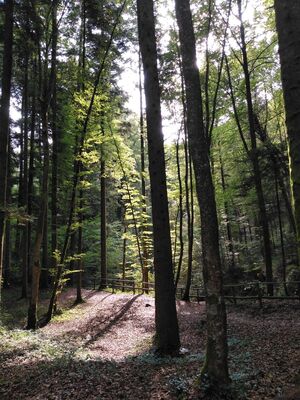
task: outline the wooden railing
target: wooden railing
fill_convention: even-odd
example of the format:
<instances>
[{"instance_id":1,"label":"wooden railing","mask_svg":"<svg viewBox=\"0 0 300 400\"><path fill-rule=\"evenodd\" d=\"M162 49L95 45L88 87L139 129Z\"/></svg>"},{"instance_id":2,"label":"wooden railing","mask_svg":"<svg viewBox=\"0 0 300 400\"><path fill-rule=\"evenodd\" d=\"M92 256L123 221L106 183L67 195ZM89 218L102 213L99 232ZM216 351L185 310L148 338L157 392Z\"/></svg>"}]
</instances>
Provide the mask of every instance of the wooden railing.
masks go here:
<instances>
[{"instance_id":1,"label":"wooden railing","mask_svg":"<svg viewBox=\"0 0 300 400\"><path fill-rule=\"evenodd\" d=\"M257 300L260 307L262 307L264 299L273 300L300 300L300 281L286 282L266 282L256 281L252 282L246 282L235 284L224 284L224 295L225 299L237 305L239 301L250 300ZM111 290L113 294L118 291L126 292L130 292L134 294L144 293L149 294L154 292L154 283L146 282L142 282L138 284L132 279L111 278L107 278L105 287L101 289ZM199 302L205 300L205 292L203 287L199 286L192 286L190 290L190 299ZM179 300L183 298L185 287L179 285L176 289L176 296ZM96 290L98 288L99 284L95 279L93 282L93 289ZM267 289L271 287L274 295L269 297Z\"/></svg>"}]
</instances>

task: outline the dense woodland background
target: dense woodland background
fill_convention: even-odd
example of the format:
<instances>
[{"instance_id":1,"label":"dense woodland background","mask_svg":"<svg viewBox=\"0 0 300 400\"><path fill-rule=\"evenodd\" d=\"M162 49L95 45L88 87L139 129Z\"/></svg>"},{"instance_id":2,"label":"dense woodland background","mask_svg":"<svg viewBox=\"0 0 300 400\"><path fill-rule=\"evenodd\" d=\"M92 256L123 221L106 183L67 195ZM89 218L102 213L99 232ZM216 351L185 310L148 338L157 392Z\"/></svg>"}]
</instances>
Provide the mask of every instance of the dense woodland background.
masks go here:
<instances>
[{"instance_id":1,"label":"dense woodland background","mask_svg":"<svg viewBox=\"0 0 300 400\"><path fill-rule=\"evenodd\" d=\"M158 337L162 339L170 323L178 330L173 292L186 301L194 299L193 287L203 288L203 296L207 296L208 318L214 304L218 304L218 322L212 316L209 334L223 326L223 337L208 344L207 359L217 342L224 347L219 354L212 354L212 359L221 361L207 367L215 378L228 382L226 332L223 295L232 294L226 285L257 281L268 283L261 286L263 296L299 296L300 279L297 238L299 232L297 154L298 144L287 133L285 106L289 106L288 93L284 104L282 81L295 73L281 43L283 58L280 63L273 1L211 0L154 1L155 33L152 1L42 1L0 1L0 50L1 100L0 229L2 251L0 261L3 289L17 290L21 298L29 299L27 328L47 325L55 312L60 294L66 287L76 287L74 302L82 303L82 290L92 288L106 289L117 279L124 280L117 289L134 284L147 294L155 287ZM278 37L283 41L291 11L300 18L298 6L287 0L287 9L276 4ZM173 331L171 341L160 339L162 353L170 353L179 346L179 339ZM45 315L38 314L39 292L46 289L49 302ZM243 285L242 292L257 297L256 287ZM291 67L287 75L281 69L285 62ZM170 314L164 326L158 321ZM300 114L296 99L294 115ZM164 146L162 137L160 114L163 122Z\"/></svg>"}]
</instances>

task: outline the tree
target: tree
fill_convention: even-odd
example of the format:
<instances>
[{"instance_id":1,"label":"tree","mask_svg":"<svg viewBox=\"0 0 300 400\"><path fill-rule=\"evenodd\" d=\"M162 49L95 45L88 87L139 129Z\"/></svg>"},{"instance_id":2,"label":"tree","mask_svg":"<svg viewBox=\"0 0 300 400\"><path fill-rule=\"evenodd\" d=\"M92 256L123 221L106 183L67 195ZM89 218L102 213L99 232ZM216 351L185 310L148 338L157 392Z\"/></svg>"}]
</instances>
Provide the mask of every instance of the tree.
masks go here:
<instances>
[{"instance_id":1,"label":"tree","mask_svg":"<svg viewBox=\"0 0 300 400\"><path fill-rule=\"evenodd\" d=\"M176 354L180 348L180 343L176 310L172 257L168 203L166 180L165 160L163 139L159 81L157 65L157 53L153 4L153 0L137 0L137 6L139 41L144 73L144 86L146 101L146 109L147 131L151 193L153 228L154 252L155 286L155 299L156 343L158 352L164 354Z\"/></svg>"},{"instance_id":2,"label":"tree","mask_svg":"<svg viewBox=\"0 0 300 400\"><path fill-rule=\"evenodd\" d=\"M207 374L211 384L220 387L229 383L227 356L227 351L226 315L222 283L222 272L219 251L219 239L217 215L214 190L210 166L209 149L205 134L203 114L200 78L196 60L196 48L192 17L189 0L175 0L176 16L179 29L179 34L185 90L187 113L187 126L190 152L194 168L197 197L200 209L201 218L203 273L206 295L207 332L208 336L207 341L206 359L202 374Z\"/></svg>"},{"instance_id":3,"label":"tree","mask_svg":"<svg viewBox=\"0 0 300 400\"><path fill-rule=\"evenodd\" d=\"M2 78L2 90L0 106L0 184L1 188L0 195L0 302L1 300L2 270L3 270L4 243L7 213L6 206L7 208L7 201L6 197L7 189L8 152L9 140L9 113L11 90L13 51L13 24L14 0L6 0L5 5L4 45Z\"/></svg>"},{"instance_id":4,"label":"tree","mask_svg":"<svg viewBox=\"0 0 300 400\"><path fill-rule=\"evenodd\" d=\"M49 109L52 98L53 90L55 82L56 54L56 50L52 52L52 62L50 76L48 76L47 56L42 67L41 56L39 57L39 71L43 76L42 96L40 100L41 104L41 122L42 120L41 136L43 151L43 159L40 201L40 206L33 252L32 281L31 294L28 311L27 329L36 329L38 324L37 313L37 308L39 292L39 284L41 271L40 258L40 252L46 223L48 206L48 193L49 169L50 165L49 154L48 124L49 118ZM39 49L40 51L41 29L40 22L34 8L33 13L35 19L38 36ZM53 0L51 5L52 21L56 21L57 15L58 0ZM56 47L57 39L56 22L52 28L52 39Z\"/></svg>"},{"instance_id":5,"label":"tree","mask_svg":"<svg viewBox=\"0 0 300 400\"><path fill-rule=\"evenodd\" d=\"M286 121L289 149L291 181L298 242L298 253L300 256L300 131L300 64L299 60L300 48L300 3L292 0L281 1L275 0L276 25L278 34L279 46L279 51L281 66L281 73L286 115Z\"/></svg>"},{"instance_id":6,"label":"tree","mask_svg":"<svg viewBox=\"0 0 300 400\"><path fill-rule=\"evenodd\" d=\"M239 113L236 107L236 101L233 92L232 83L228 63L226 57L226 62L228 81L235 118L242 141L253 171L253 177L257 199L257 203L259 211L259 219L262 233L264 248L264 256L266 272L266 278L268 282L273 282L272 257L271 243L270 236L269 225L264 192L262 182L262 174L260 164L255 127L255 117L250 75L249 59L245 34L245 28L242 11L242 4L241 0L237 1L240 24L240 41L239 45L241 49L242 55L241 65L243 70L245 85L245 98L247 106L247 116L248 122L247 127L249 131L250 143L250 147L247 143L247 141L243 131ZM273 294L273 285L268 285L268 294L272 296Z\"/></svg>"}]
</instances>

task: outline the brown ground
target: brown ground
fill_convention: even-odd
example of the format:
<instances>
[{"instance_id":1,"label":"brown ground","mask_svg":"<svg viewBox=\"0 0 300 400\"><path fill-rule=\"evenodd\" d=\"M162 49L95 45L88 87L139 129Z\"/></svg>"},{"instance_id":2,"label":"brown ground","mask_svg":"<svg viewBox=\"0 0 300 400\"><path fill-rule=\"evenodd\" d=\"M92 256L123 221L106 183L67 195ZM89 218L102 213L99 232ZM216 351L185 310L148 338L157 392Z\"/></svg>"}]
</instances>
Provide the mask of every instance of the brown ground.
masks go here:
<instances>
[{"instance_id":1,"label":"brown ground","mask_svg":"<svg viewBox=\"0 0 300 400\"><path fill-rule=\"evenodd\" d=\"M181 399L195 400L201 398L196 392L196 379L201 367L205 345L205 304L177 302L180 325L182 346L190 351L186 356L175 359L158 359L149 351L154 330L154 300L150 297L139 295L112 294L104 292L84 291L85 303L72 309L37 333L18 331L0 333L0 400L48 400L55 399L110 400L124 399L128 400ZM228 314L230 361L231 376L239 396L244 399L262 400L273 399L285 390L294 390L296 384L300 379L300 303L282 303L266 302L261 312L256 304L249 306L228 306ZM70 290L62 297L65 305L74 298L74 292ZM300 399L297 394L294 400Z\"/></svg>"}]
</instances>

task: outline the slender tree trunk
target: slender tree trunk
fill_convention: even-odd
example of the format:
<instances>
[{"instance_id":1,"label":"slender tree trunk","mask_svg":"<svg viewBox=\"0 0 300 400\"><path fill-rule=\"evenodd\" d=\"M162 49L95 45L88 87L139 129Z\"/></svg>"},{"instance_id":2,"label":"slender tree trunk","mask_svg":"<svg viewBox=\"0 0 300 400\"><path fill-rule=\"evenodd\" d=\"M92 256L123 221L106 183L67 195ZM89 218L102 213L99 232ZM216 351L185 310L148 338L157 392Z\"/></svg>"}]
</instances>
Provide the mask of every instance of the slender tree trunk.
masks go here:
<instances>
[{"instance_id":1,"label":"slender tree trunk","mask_svg":"<svg viewBox=\"0 0 300 400\"><path fill-rule=\"evenodd\" d=\"M193 241L192 218L191 214L190 191L190 187L189 182L191 182L192 176L190 175L189 160L188 141L187 134L187 130L185 126L184 152L185 154L185 184L186 206L187 220L188 242L188 247L187 270L187 276L185 290L183 295L182 300L186 301L190 301L190 290L192 278L192 268L193 246Z\"/></svg>"},{"instance_id":2,"label":"slender tree trunk","mask_svg":"<svg viewBox=\"0 0 300 400\"><path fill-rule=\"evenodd\" d=\"M99 289L101 290L107 286L107 228L106 223L107 219L106 212L106 187L105 164L103 148L103 143L102 145L100 167L100 217L101 221L100 232L100 240L101 238L100 247L101 245L100 254L100 272L101 276ZM102 135L104 135L104 131L102 128Z\"/></svg>"},{"instance_id":3,"label":"slender tree trunk","mask_svg":"<svg viewBox=\"0 0 300 400\"><path fill-rule=\"evenodd\" d=\"M139 53L139 84L140 106L140 137L141 159L141 191L143 207L142 212L143 213L142 220L142 226L140 230L141 239L142 255L143 262L142 263L142 286L143 290L147 295L149 292L149 272L147 264L148 256L148 251L147 244L145 238L144 232L147 219L145 216L147 212L146 203L146 192L145 169L145 149L144 116L143 101L142 78L142 66L141 57Z\"/></svg>"},{"instance_id":4,"label":"slender tree trunk","mask_svg":"<svg viewBox=\"0 0 300 400\"><path fill-rule=\"evenodd\" d=\"M220 145L218 142L219 159L220 163L221 180L222 190L224 198L224 204L225 220L226 228L228 243L228 251L229 263L228 262L229 271L232 278L235 265L234 253L233 242L231 224L228 217L229 213L229 207L228 202L226 198L226 185L224 168L222 155Z\"/></svg>"},{"instance_id":5,"label":"slender tree trunk","mask_svg":"<svg viewBox=\"0 0 300 400\"><path fill-rule=\"evenodd\" d=\"M83 191L84 190L80 189L79 194L79 202L78 223L79 221L78 236L77 249L79 257L80 257L77 264L77 269L80 271L76 273L76 298L75 303L78 304L83 302L82 293L82 280L83 260L82 256L83 248L83 222L84 218L83 211L84 204L83 195Z\"/></svg>"},{"instance_id":6,"label":"slender tree trunk","mask_svg":"<svg viewBox=\"0 0 300 400\"><path fill-rule=\"evenodd\" d=\"M22 205L24 209L25 214L29 213L28 212L28 56L26 53L25 60L25 70L23 94L24 103L23 112L23 167L22 190ZM21 246L22 258L21 256L22 264L22 287L21 298L27 298L28 292L28 223L27 216L23 223L22 230L22 237Z\"/></svg>"},{"instance_id":7,"label":"slender tree trunk","mask_svg":"<svg viewBox=\"0 0 300 400\"><path fill-rule=\"evenodd\" d=\"M68 252L71 259L69 266L70 271L74 271L76 268L75 257L76 249L77 231L75 230L74 229L71 233L70 244L69 248L69 252ZM76 282L75 273L72 273L70 282L68 283L72 286L75 286Z\"/></svg>"},{"instance_id":8,"label":"slender tree trunk","mask_svg":"<svg viewBox=\"0 0 300 400\"><path fill-rule=\"evenodd\" d=\"M181 173L180 162L180 149L179 136L176 145L176 158L177 170L179 189L179 208L178 212L179 222L179 245L180 247L179 252L179 256L177 266L176 276L175 283L175 289L177 288L180 277L182 265L184 251L183 228L183 189Z\"/></svg>"},{"instance_id":9,"label":"slender tree trunk","mask_svg":"<svg viewBox=\"0 0 300 400\"><path fill-rule=\"evenodd\" d=\"M41 101L41 120L42 124L41 135L42 141L43 163L40 200L39 212L36 235L33 252L32 282L31 295L28 312L27 329L36 329L38 324L37 313L41 268L40 252L44 235L45 223L47 217L48 201L48 188L49 166L49 153L48 130L48 118L49 106L51 103L55 81L54 66L57 61L52 59L50 76L48 79L48 73L47 56L42 69L41 56L39 59L39 74L43 74L43 81ZM58 0L52 0L52 19L56 20ZM52 28L52 39L56 47L57 39L57 28L55 24Z\"/></svg>"},{"instance_id":10,"label":"slender tree trunk","mask_svg":"<svg viewBox=\"0 0 300 400\"><path fill-rule=\"evenodd\" d=\"M33 213L34 189L33 180L34 182L34 165L35 145L34 140L35 142L35 134L36 112L36 86L34 83L33 88L31 107L30 142L29 147L29 162L28 185L28 215L31 217ZM31 250L30 252L31 247L32 225L32 221L28 221L28 241L27 245L28 249L28 269L29 281L31 281L32 272L31 269ZM37 64L36 60L34 60L32 76L36 78L37 70Z\"/></svg>"},{"instance_id":11,"label":"slender tree trunk","mask_svg":"<svg viewBox=\"0 0 300 400\"><path fill-rule=\"evenodd\" d=\"M298 257L300 257L300 61L299 57L300 51L300 4L298 1L288 0L283 1L279 0L275 0L275 7L276 21L279 43L279 51L281 66L281 73L286 115L286 120L289 150L291 178L292 194L296 225L298 242Z\"/></svg>"},{"instance_id":12,"label":"slender tree trunk","mask_svg":"<svg viewBox=\"0 0 300 400\"><path fill-rule=\"evenodd\" d=\"M221 264L220 258L218 224L214 190L209 157L209 150L204 129L201 89L199 71L197 67L195 38L189 0L175 0L177 22L178 22L185 90L187 113L187 126L190 152L194 168L196 189L201 217L203 272L204 283L206 292L207 338L206 360L203 370L212 385L218 388L229 383L229 379L227 359L228 350L227 345L227 330L225 304L224 300Z\"/></svg>"},{"instance_id":13,"label":"slender tree trunk","mask_svg":"<svg viewBox=\"0 0 300 400\"><path fill-rule=\"evenodd\" d=\"M124 280L126 279L126 258L127 244L127 240L126 236L127 232L127 225L125 219L125 212L127 211L124 211L124 215L123 220L124 229L123 233L124 235L123 239L122 254L122 281L123 279L122 286L122 290L124 293L125 287L124 289L125 284Z\"/></svg>"},{"instance_id":14,"label":"slender tree trunk","mask_svg":"<svg viewBox=\"0 0 300 400\"><path fill-rule=\"evenodd\" d=\"M1 301L1 292L4 249L4 242L6 226L6 214L7 216L6 205L7 177L7 163L9 139L9 111L11 91L12 63L13 39L13 22L14 0L5 0L5 7L4 38L3 63L2 76L2 90L0 104L0 118L1 122L0 127L0 188L1 186L0 195L0 303Z\"/></svg>"},{"instance_id":15,"label":"slender tree trunk","mask_svg":"<svg viewBox=\"0 0 300 400\"><path fill-rule=\"evenodd\" d=\"M179 351L180 343L175 298L175 292L172 259L172 253L167 191L164 148L163 139L159 81L157 65L157 53L153 4L153 0L137 0L137 5L139 40L144 72L144 86L146 101L147 135L148 139L149 167L150 176L152 211L154 248L155 288L155 307L156 339L157 351L162 354L175 354Z\"/></svg>"},{"instance_id":16,"label":"slender tree trunk","mask_svg":"<svg viewBox=\"0 0 300 400\"><path fill-rule=\"evenodd\" d=\"M48 186L49 164L49 155L48 132L48 122L46 104L45 105L45 98L42 105L42 128L43 150L43 162L42 181L40 205L39 210L40 210L38 218L36 236L34 245L33 256L32 279L31 296L29 304L28 314L27 329L36 329L38 320L37 317L37 310L39 291L39 285L41 269L40 260L40 250L42 244L45 220L47 215L48 197Z\"/></svg>"},{"instance_id":17,"label":"slender tree trunk","mask_svg":"<svg viewBox=\"0 0 300 400\"><path fill-rule=\"evenodd\" d=\"M260 215L260 223L262 230L264 249L264 255L266 271L266 279L269 283L273 281L272 256L268 218L266 208L262 184L261 173L259 162L257 147L255 127L255 120L252 97L250 76L249 69L247 49L244 25L242 18L241 0L238 0L238 4L240 23L240 28L241 46L243 61L243 68L246 90L246 97L248 118L249 130L251 144L250 159L252 163L255 187ZM267 285L268 295L273 296L273 285Z\"/></svg>"},{"instance_id":18,"label":"slender tree trunk","mask_svg":"<svg viewBox=\"0 0 300 400\"><path fill-rule=\"evenodd\" d=\"M19 144L20 148L20 153L18 159L19 164L18 185L18 189L17 204L18 208L21 208L23 204L23 188L24 166L24 125L25 124L21 123L21 128ZM17 223L15 227L16 233L15 233L14 256L14 262L19 265L20 265L21 269L21 273L23 274L22 261L21 247L22 243L22 228L21 230L22 225L21 218L17 217ZM22 100L22 116L24 116L24 97Z\"/></svg>"},{"instance_id":19,"label":"slender tree trunk","mask_svg":"<svg viewBox=\"0 0 300 400\"><path fill-rule=\"evenodd\" d=\"M53 270L57 270L57 260L58 240L57 235L58 221L57 217L58 213L58 165L59 145L59 141L57 125L57 97L56 80L57 76L56 67L56 46L56 40L53 40L52 44L52 48L53 78L54 82L53 89L53 94L51 104L51 109L52 113L51 117L52 139L52 163L51 186L51 262ZM55 29L56 23L56 19L54 14L52 23Z\"/></svg>"},{"instance_id":20,"label":"slender tree trunk","mask_svg":"<svg viewBox=\"0 0 300 400\"><path fill-rule=\"evenodd\" d=\"M49 269L48 260L48 207L47 207L45 219L44 224L43 234L42 247L42 259L41 266L42 266L40 282L41 289L47 289L49 286L49 274L48 267Z\"/></svg>"},{"instance_id":21,"label":"slender tree trunk","mask_svg":"<svg viewBox=\"0 0 300 400\"><path fill-rule=\"evenodd\" d=\"M9 217L6 222L5 243L4 254L4 258L3 281L3 288L9 288L10 284L11 259L11 225ZM7 182L7 195L6 199L8 207L11 203L12 199L12 179L11 172L12 174L11 158L11 154L12 150L9 142L8 149Z\"/></svg>"}]
</instances>

